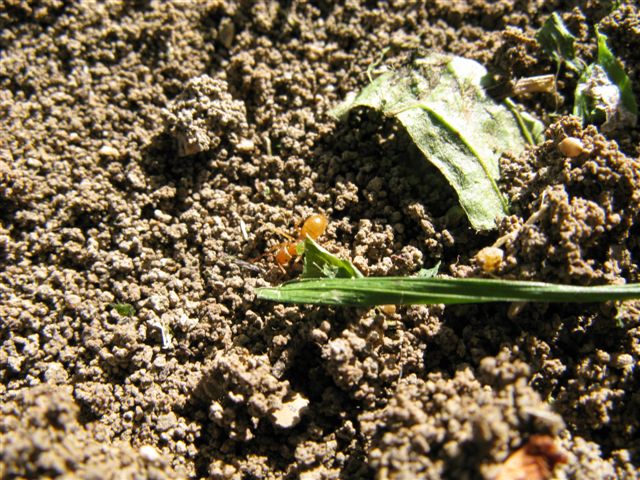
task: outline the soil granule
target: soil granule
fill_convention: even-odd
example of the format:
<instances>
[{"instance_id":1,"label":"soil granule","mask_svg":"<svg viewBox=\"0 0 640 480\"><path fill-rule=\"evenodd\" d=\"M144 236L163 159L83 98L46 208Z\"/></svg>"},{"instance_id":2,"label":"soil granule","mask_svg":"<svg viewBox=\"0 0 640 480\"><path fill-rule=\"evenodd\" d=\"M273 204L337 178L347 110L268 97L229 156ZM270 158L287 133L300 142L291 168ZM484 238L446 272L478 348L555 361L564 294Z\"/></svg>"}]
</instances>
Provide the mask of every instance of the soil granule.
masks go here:
<instances>
[{"instance_id":1,"label":"soil granule","mask_svg":"<svg viewBox=\"0 0 640 480\"><path fill-rule=\"evenodd\" d=\"M555 478L637 478L640 474L640 304L415 306L381 309L298 307L255 301L254 289L298 276L298 263L281 270L267 252L311 213L323 213L331 222L321 242L331 251L352 261L367 275L409 275L440 262L442 273L458 276L491 276L589 285L640 282L640 169L638 128L604 134L569 115L577 78L562 74L556 92L519 99L548 124L545 143L501 160L501 187L511 202L511 213L493 233L475 233L460 214L453 189L421 159L397 124L361 110L338 124L326 113L350 92L365 86L370 65L394 65L423 52L446 52L480 61L501 81L555 72L556 66L538 48L534 34L551 12L558 11L577 38L576 51L588 61L596 54L592 25L599 23L638 91L639 9L627 4L610 13L604 2L434 1L314 2L254 0L197 2L9 0L0 5L0 472L1 478L306 478L496 478L505 459L535 435L551 435L566 461L555 467ZM505 255L491 274L483 270L474 254L498 241ZM557 146L566 137L580 138L585 150L576 157L563 156Z\"/></svg>"}]
</instances>

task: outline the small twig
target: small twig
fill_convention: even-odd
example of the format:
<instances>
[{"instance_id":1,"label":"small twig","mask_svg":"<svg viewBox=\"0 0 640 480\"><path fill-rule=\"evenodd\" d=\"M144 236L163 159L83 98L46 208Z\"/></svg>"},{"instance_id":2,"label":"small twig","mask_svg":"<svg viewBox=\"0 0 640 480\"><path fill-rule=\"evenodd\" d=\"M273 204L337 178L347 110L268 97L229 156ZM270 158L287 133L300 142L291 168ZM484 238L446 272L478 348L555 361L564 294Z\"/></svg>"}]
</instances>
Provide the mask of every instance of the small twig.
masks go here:
<instances>
[{"instance_id":1,"label":"small twig","mask_svg":"<svg viewBox=\"0 0 640 480\"><path fill-rule=\"evenodd\" d=\"M247 232L246 225L243 219L240 219L239 222L240 227L243 238L246 241L250 240L249 239Z\"/></svg>"},{"instance_id":2,"label":"small twig","mask_svg":"<svg viewBox=\"0 0 640 480\"><path fill-rule=\"evenodd\" d=\"M533 224L537 223L548 209L549 207L546 201L547 191L545 190L542 194L541 199L540 206L536 212L534 212L520 228L509 233L497 239L492 246L498 248L500 247L509 241L514 241L520 233L524 227L533 225Z\"/></svg>"},{"instance_id":3,"label":"small twig","mask_svg":"<svg viewBox=\"0 0 640 480\"><path fill-rule=\"evenodd\" d=\"M552 93L556 91L555 75L551 74L546 74L537 76L522 78L515 81L512 88L514 95L519 95L527 93Z\"/></svg>"},{"instance_id":4,"label":"small twig","mask_svg":"<svg viewBox=\"0 0 640 480\"><path fill-rule=\"evenodd\" d=\"M268 156L272 156L272 147L270 138L268 134L265 134L263 138L265 145L266 151Z\"/></svg>"}]
</instances>

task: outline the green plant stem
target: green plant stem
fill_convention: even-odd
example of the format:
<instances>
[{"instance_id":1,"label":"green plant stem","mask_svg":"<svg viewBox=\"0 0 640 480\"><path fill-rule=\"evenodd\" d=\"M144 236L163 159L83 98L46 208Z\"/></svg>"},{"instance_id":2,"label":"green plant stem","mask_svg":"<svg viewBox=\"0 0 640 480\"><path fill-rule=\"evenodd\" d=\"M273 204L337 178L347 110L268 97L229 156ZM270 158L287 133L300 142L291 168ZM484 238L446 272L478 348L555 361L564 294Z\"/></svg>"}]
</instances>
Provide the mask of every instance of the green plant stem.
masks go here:
<instances>
[{"instance_id":1,"label":"green plant stem","mask_svg":"<svg viewBox=\"0 0 640 480\"><path fill-rule=\"evenodd\" d=\"M521 132L523 136L526 140L529 145L534 146L535 143L531 135L516 106L511 99L507 98L503 100L505 104L513 114L520 128Z\"/></svg>"}]
</instances>

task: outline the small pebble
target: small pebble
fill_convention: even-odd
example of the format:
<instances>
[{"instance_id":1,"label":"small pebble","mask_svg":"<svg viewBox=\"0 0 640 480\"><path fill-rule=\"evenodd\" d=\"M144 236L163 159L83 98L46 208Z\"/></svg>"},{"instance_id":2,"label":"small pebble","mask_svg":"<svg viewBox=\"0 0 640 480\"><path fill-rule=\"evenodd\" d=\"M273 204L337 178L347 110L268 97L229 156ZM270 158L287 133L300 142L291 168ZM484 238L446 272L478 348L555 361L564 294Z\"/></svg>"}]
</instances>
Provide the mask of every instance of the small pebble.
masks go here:
<instances>
[{"instance_id":1,"label":"small pebble","mask_svg":"<svg viewBox=\"0 0 640 480\"><path fill-rule=\"evenodd\" d=\"M77 295L73 294L69 294L65 295L65 302L67 307L73 309L79 307L82 302L82 298Z\"/></svg>"},{"instance_id":2,"label":"small pebble","mask_svg":"<svg viewBox=\"0 0 640 480\"><path fill-rule=\"evenodd\" d=\"M180 440L178 441L177 441L175 445L175 449L176 453L180 455L184 455L187 451L187 447L184 441Z\"/></svg>"},{"instance_id":3,"label":"small pebble","mask_svg":"<svg viewBox=\"0 0 640 480\"><path fill-rule=\"evenodd\" d=\"M26 163L27 163L28 166L32 168L38 168L42 167L42 162L39 161L39 160L32 158L28 158Z\"/></svg>"},{"instance_id":4,"label":"small pebble","mask_svg":"<svg viewBox=\"0 0 640 480\"><path fill-rule=\"evenodd\" d=\"M166 358L164 355L158 355L154 360L153 364L155 368L161 369L165 367L167 363Z\"/></svg>"},{"instance_id":5,"label":"small pebble","mask_svg":"<svg viewBox=\"0 0 640 480\"><path fill-rule=\"evenodd\" d=\"M633 366L634 364L634 358L629 354L620 354L615 358L614 362L614 366L618 368L629 368Z\"/></svg>"},{"instance_id":6,"label":"small pebble","mask_svg":"<svg viewBox=\"0 0 640 480\"><path fill-rule=\"evenodd\" d=\"M251 152L254 148L255 146L253 141L248 139L241 139L236 145L236 149L241 152Z\"/></svg>"},{"instance_id":7,"label":"small pebble","mask_svg":"<svg viewBox=\"0 0 640 480\"><path fill-rule=\"evenodd\" d=\"M153 446L149 445L144 445L139 448L139 453L142 458L148 462L155 463L159 461L161 457L159 452Z\"/></svg>"},{"instance_id":8,"label":"small pebble","mask_svg":"<svg viewBox=\"0 0 640 480\"><path fill-rule=\"evenodd\" d=\"M566 137L558 144L558 148L562 154L568 157L575 157L581 154L584 150L584 146L580 139L573 137Z\"/></svg>"},{"instance_id":9,"label":"small pebble","mask_svg":"<svg viewBox=\"0 0 640 480\"><path fill-rule=\"evenodd\" d=\"M115 157L119 156L119 151L115 148L108 145L103 145L98 152L100 155L110 157Z\"/></svg>"},{"instance_id":10,"label":"small pebble","mask_svg":"<svg viewBox=\"0 0 640 480\"><path fill-rule=\"evenodd\" d=\"M277 426L284 429L291 428L300 422L302 413L306 411L310 401L299 394L296 394L294 398L289 402L285 403L278 409L272 412L271 415L272 422Z\"/></svg>"},{"instance_id":11,"label":"small pebble","mask_svg":"<svg viewBox=\"0 0 640 480\"><path fill-rule=\"evenodd\" d=\"M48 367L44 375L45 379L48 383L57 384L65 384L68 380L68 374L62 364L58 362L52 362Z\"/></svg>"}]
</instances>

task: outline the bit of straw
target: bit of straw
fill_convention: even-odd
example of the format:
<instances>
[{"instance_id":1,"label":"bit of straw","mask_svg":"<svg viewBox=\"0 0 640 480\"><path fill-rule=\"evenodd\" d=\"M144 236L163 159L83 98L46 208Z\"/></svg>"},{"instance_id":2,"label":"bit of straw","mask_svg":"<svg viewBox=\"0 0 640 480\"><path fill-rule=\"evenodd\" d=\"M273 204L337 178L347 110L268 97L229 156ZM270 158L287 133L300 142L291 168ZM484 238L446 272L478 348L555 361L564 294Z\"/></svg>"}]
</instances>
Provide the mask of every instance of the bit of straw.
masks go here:
<instances>
[{"instance_id":1,"label":"bit of straw","mask_svg":"<svg viewBox=\"0 0 640 480\"><path fill-rule=\"evenodd\" d=\"M513 93L516 95L520 95L528 93L552 93L556 91L555 78L554 74L549 74L543 75L518 79L513 86Z\"/></svg>"},{"instance_id":2,"label":"bit of straw","mask_svg":"<svg viewBox=\"0 0 640 480\"><path fill-rule=\"evenodd\" d=\"M243 219L240 219L239 222L240 227L243 239L246 241L250 240L249 239L247 232L246 225Z\"/></svg>"}]
</instances>

